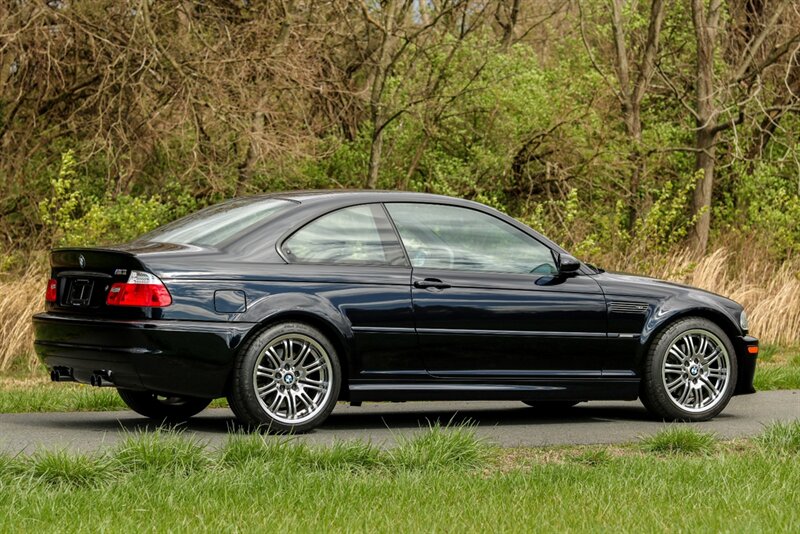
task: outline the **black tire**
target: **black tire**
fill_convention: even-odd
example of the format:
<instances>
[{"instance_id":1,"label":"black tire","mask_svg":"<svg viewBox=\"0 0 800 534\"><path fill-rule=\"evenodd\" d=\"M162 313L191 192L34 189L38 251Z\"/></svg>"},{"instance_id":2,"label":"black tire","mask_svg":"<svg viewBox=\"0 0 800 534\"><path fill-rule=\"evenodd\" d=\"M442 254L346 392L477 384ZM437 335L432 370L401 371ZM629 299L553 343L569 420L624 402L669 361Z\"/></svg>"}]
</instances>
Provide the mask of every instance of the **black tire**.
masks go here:
<instances>
[{"instance_id":1,"label":"black tire","mask_svg":"<svg viewBox=\"0 0 800 534\"><path fill-rule=\"evenodd\" d=\"M181 423L204 410L210 403L212 399L178 396L160 395L152 392L121 389L117 390L121 398L130 409L141 415L161 422L174 423Z\"/></svg>"},{"instance_id":2,"label":"black tire","mask_svg":"<svg viewBox=\"0 0 800 534\"><path fill-rule=\"evenodd\" d=\"M521 401L528 406L542 411L559 412L568 410L581 402L581 401L527 401Z\"/></svg>"},{"instance_id":3,"label":"black tire","mask_svg":"<svg viewBox=\"0 0 800 534\"><path fill-rule=\"evenodd\" d=\"M228 396L229 405L239 422L251 429L257 428L274 433L300 433L308 431L322 424L334 408L338 399L342 378L341 367L334 346L324 334L312 326L297 322L286 322L273 325L256 335L242 347L236 359L231 386ZM308 353L312 359L319 357L319 361L324 361L325 375L317 375L326 393L310 393L314 395L319 394L318 403L305 404L306 413L301 415L298 400L305 393L304 382L313 372L306 375L301 361L297 362L297 366L285 371L282 365L276 366L275 379L270 372L268 378L256 378L257 367L269 360L263 360L269 347L277 347L287 339L292 343L307 343L311 348ZM289 414L287 406L285 417L278 413L284 402L277 400L280 395L291 398L296 411L296 423ZM262 397L257 392L259 379L266 380L266 385L262 385L261 389L274 386L282 391L272 390L276 397ZM282 382L289 373L293 375L292 382ZM267 405L280 402L272 413ZM287 359L285 351L275 355ZM281 379L277 378L279 373L284 373Z\"/></svg>"},{"instance_id":4,"label":"black tire","mask_svg":"<svg viewBox=\"0 0 800 534\"><path fill-rule=\"evenodd\" d=\"M643 365L642 380L640 388L640 399L646 408L658 419L669 421L693 422L710 420L724 410L735 390L737 378L737 360L735 351L730 339L718 325L708 319L696 317L689 317L678 320L656 336L650 346ZM668 392L666 375L661 374L670 349L675 342L691 332L703 332L719 341L727 353L727 363L728 367L727 378L718 395L707 409L695 406L692 411L682 408L678 401Z\"/></svg>"}]
</instances>

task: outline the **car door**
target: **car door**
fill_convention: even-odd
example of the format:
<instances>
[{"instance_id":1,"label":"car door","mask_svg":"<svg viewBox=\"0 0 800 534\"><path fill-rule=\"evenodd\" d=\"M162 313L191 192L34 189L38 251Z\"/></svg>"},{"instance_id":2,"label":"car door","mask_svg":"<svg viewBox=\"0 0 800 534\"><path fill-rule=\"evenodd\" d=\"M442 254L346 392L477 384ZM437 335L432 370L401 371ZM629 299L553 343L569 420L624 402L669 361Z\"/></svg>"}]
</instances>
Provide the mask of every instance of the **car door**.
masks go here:
<instances>
[{"instance_id":1,"label":"car door","mask_svg":"<svg viewBox=\"0 0 800 534\"><path fill-rule=\"evenodd\" d=\"M558 275L554 251L530 234L490 213L462 206L422 203L385 203L412 264L412 298L415 324L422 354L429 372L440 377L485 378L588 377L601 375L607 328L605 300L601 289L590 275Z\"/></svg>"},{"instance_id":2,"label":"car door","mask_svg":"<svg viewBox=\"0 0 800 534\"><path fill-rule=\"evenodd\" d=\"M411 306L410 285L411 270L395 232L381 204L363 204L343 208L325 214L308 223L282 242L281 252L291 265L295 278L302 281L299 288L291 289L321 298L346 319L351 329L353 350L348 363L351 379L392 379L427 376L423 361L419 356Z\"/></svg>"}]
</instances>

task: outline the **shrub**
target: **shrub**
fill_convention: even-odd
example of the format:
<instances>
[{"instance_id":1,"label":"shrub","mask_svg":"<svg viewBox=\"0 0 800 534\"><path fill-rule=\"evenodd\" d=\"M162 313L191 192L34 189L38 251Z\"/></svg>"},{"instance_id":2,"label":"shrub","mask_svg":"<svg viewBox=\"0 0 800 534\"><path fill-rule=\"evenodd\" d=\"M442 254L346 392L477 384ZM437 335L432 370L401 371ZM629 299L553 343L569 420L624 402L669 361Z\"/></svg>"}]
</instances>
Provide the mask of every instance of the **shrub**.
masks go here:
<instances>
[{"instance_id":1,"label":"shrub","mask_svg":"<svg viewBox=\"0 0 800 534\"><path fill-rule=\"evenodd\" d=\"M88 246L126 242L198 207L195 199L179 189L170 190L168 199L160 195L140 196L125 194L116 195L109 191L97 194L97 187L89 177L80 174L74 151L68 150L62 154L61 163L57 176L51 180L52 195L39 203L39 213L42 221L49 232L53 243L59 246Z\"/></svg>"}]
</instances>

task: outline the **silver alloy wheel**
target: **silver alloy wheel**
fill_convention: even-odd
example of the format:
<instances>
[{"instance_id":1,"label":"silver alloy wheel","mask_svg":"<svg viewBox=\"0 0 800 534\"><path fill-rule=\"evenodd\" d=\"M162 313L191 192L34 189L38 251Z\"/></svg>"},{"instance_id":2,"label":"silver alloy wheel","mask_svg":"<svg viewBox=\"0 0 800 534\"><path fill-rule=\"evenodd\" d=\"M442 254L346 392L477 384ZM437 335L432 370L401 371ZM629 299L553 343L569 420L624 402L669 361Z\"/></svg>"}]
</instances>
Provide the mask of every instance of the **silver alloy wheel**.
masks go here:
<instances>
[{"instance_id":1,"label":"silver alloy wheel","mask_svg":"<svg viewBox=\"0 0 800 534\"><path fill-rule=\"evenodd\" d=\"M724 399L730 376L730 362L729 355L724 343L715 334L703 329L693 329L682 333L672 342L664 359L662 370L663 384L671 401L682 410L694 413L703 412L712 408Z\"/></svg>"},{"instance_id":2,"label":"silver alloy wheel","mask_svg":"<svg viewBox=\"0 0 800 534\"><path fill-rule=\"evenodd\" d=\"M262 350L253 371L253 386L261 407L275 420L284 424L300 424L311 419L324 409L331 394L331 384L333 369L328 353L317 341L306 335L295 333L278 337Z\"/></svg>"}]
</instances>

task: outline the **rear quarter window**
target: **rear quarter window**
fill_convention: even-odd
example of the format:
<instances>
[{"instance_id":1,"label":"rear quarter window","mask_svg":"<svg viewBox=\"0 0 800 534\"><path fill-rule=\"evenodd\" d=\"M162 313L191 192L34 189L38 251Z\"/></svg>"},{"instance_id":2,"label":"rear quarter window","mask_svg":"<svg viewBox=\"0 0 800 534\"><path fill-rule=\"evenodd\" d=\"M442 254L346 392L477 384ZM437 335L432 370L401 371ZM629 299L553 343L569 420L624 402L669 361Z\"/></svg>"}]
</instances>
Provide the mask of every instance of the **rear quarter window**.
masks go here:
<instances>
[{"instance_id":1,"label":"rear quarter window","mask_svg":"<svg viewBox=\"0 0 800 534\"><path fill-rule=\"evenodd\" d=\"M155 242L183 244L214 247L251 229L274 218L285 210L295 205L295 202L283 199L257 197L236 199L209 207L170 223L142 236L140 240Z\"/></svg>"}]
</instances>

